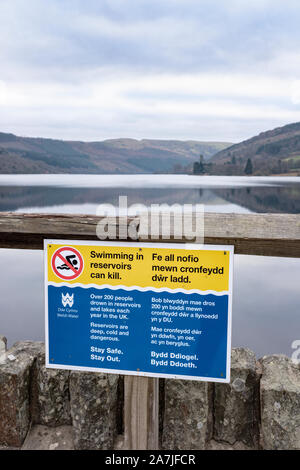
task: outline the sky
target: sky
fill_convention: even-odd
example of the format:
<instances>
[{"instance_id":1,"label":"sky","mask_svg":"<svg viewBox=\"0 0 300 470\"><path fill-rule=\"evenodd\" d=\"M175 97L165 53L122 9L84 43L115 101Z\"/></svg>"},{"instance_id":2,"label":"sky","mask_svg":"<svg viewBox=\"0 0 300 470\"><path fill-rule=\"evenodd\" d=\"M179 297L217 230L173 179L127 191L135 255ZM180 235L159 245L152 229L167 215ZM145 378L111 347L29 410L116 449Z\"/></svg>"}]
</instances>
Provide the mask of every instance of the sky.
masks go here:
<instances>
[{"instance_id":1,"label":"sky","mask_svg":"<svg viewBox=\"0 0 300 470\"><path fill-rule=\"evenodd\" d=\"M238 142L264 131L300 120L300 0L39 0L0 0L0 132L11 132L17 135L91 141L115 138L144 138Z\"/></svg>"}]
</instances>

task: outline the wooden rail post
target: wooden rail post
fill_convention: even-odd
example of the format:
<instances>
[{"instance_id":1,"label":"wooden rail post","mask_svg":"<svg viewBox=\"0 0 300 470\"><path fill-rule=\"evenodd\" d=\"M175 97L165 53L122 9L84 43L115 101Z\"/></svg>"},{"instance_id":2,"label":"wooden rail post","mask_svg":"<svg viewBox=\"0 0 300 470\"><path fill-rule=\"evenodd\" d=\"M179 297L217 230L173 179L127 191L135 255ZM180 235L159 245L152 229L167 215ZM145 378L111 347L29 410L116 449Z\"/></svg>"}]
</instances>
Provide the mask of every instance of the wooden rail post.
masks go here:
<instances>
[{"instance_id":1,"label":"wooden rail post","mask_svg":"<svg viewBox=\"0 0 300 470\"><path fill-rule=\"evenodd\" d=\"M159 446L159 379L155 378L134 376L125 376L124 389L125 387L124 406L124 425L125 429L124 446L126 450L158 450Z\"/></svg>"},{"instance_id":2,"label":"wooden rail post","mask_svg":"<svg viewBox=\"0 0 300 470\"><path fill-rule=\"evenodd\" d=\"M124 443L126 450L158 450L159 446L159 379L141 376L125 376L124 383L124 426L125 430Z\"/></svg>"}]
</instances>

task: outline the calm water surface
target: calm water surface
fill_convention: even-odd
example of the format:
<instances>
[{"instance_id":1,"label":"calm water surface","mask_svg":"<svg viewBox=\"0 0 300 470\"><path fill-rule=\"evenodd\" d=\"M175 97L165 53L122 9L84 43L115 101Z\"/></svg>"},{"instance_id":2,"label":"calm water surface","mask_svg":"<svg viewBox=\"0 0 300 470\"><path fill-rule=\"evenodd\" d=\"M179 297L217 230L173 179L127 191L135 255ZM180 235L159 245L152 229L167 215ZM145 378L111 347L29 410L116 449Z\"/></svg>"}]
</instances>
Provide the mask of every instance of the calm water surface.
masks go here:
<instances>
[{"instance_id":1,"label":"calm water surface","mask_svg":"<svg viewBox=\"0 0 300 470\"><path fill-rule=\"evenodd\" d=\"M0 175L0 211L95 214L98 204L107 203L117 206L119 195L128 196L128 205L138 203L146 205L165 203L170 204L204 204L205 211L251 213L249 212L300 213L300 178L203 177L182 175ZM295 339L300 339L300 259L278 258L235 255L233 297L233 346L249 347L259 356L274 353L282 353L290 356L293 351L290 346ZM43 259L43 253L39 251L23 250L2 250L0 252L0 333L6 336L10 345L19 340L44 340Z\"/></svg>"}]
</instances>

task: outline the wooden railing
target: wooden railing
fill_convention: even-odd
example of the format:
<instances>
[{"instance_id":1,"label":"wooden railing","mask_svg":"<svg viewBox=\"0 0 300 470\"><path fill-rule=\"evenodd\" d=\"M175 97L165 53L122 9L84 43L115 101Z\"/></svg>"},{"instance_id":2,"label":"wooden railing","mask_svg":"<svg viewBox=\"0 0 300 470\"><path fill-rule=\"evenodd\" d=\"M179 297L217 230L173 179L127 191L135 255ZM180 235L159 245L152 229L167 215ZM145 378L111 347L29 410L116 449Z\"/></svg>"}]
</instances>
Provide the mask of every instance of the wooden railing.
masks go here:
<instances>
[{"instance_id":1,"label":"wooden railing","mask_svg":"<svg viewBox=\"0 0 300 470\"><path fill-rule=\"evenodd\" d=\"M300 215L286 214L227 214L205 213L204 220L204 244L234 245L236 254L241 254L286 257L300 257ZM95 216L77 215L22 214L18 213L0 213L0 248L39 249L43 249L43 242L44 238L79 240L98 240L96 233L97 224L101 218ZM138 241L192 242L187 232L181 240L176 240L171 235L169 239L158 237L152 240L149 235L153 228L150 222L145 227L142 222L142 218L136 217L127 219L127 223L136 225L138 233ZM111 219L111 223L115 223L118 229L119 221Z\"/></svg>"}]
</instances>

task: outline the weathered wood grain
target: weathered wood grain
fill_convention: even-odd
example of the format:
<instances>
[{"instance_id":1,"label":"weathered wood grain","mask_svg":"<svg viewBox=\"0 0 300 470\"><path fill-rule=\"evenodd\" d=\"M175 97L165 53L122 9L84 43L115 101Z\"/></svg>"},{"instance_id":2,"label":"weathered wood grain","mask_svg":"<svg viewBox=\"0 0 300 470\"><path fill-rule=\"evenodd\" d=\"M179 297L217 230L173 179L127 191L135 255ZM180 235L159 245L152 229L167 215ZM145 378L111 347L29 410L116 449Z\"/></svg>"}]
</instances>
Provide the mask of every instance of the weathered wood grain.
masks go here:
<instances>
[{"instance_id":1,"label":"weathered wood grain","mask_svg":"<svg viewBox=\"0 0 300 470\"><path fill-rule=\"evenodd\" d=\"M288 257L300 257L300 215L296 214L226 214L206 213L204 217L204 243L211 244L234 245L236 254L243 254ZM96 216L74 215L60 215L7 213L0 213L0 248L42 249L44 238L79 240L99 240L96 233L97 223L102 219ZM134 230L138 230L138 240L155 242L159 241L185 243L194 243L190 238L192 234L186 231L182 239L176 239L172 236L162 239L161 228L157 221L146 221L141 217L127 219L127 224L133 226ZM121 225L119 219L109 219L113 227L115 223L118 238L118 231ZM172 222L173 224L180 223L177 215ZM159 235L153 239L148 233L155 233ZM129 237L126 241L134 241Z\"/></svg>"},{"instance_id":2,"label":"weathered wood grain","mask_svg":"<svg viewBox=\"0 0 300 470\"><path fill-rule=\"evenodd\" d=\"M158 450L159 446L159 379L155 378L132 376L125 376L124 383L125 390L124 405L124 449L129 450Z\"/></svg>"}]
</instances>

